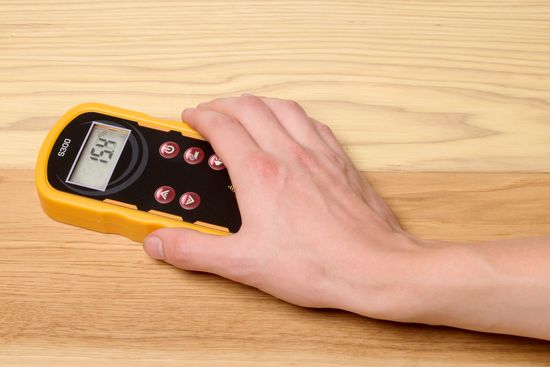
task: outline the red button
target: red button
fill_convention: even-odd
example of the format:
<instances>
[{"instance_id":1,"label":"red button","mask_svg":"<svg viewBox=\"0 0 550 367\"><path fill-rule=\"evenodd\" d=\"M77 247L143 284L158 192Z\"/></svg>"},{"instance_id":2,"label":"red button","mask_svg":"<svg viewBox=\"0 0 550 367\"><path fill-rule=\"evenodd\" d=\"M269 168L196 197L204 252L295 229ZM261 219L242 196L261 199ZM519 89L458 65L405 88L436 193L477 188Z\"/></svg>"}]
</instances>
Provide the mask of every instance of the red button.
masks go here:
<instances>
[{"instance_id":1,"label":"red button","mask_svg":"<svg viewBox=\"0 0 550 367\"><path fill-rule=\"evenodd\" d=\"M171 141L167 141L162 144L159 148L159 153L160 153L162 157L169 159L176 157L178 154L180 149L177 143Z\"/></svg>"},{"instance_id":2,"label":"red button","mask_svg":"<svg viewBox=\"0 0 550 367\"><path fill-rule=\"evenodd\" d=\"M189 147L184 153L184 158L187 163L194 165L199 163L203 161L204 157L204 153L202 149L197 147Z\"/></svg>"},{"instance_id":3,"label":"red button","mask_svg":"<svg viewBox=\"0 0 550 367\"><path fill-rule=\"evenodd\" d=\"M200 203L201 202L200 197L197 193L191 192L186 192L181 196L179 200L180 206L184 209L188 210L192 210L198 207Z\"/></svg>"},{"instance_id":4,"label":"red button","mask_svg":"<svg viewBox=\"0 0 550 367\"><path fill-rule=\"evenodd\" d=\"M220 159L216 154L214 154L209 158L208 162L209 166L214 170L219 171L225 169L225 167L223 163Z\"/></svg>"},{"instance_id":5,"label":"red button","mask_svg":"<svg viewBox=\"0 0 550 367\"><path fill-rule=\"evenodd\" d=\"M175 196L175 191L172 187L168 186L161 186L155 191L154 196L156 201L162 204L166 204L169 203L174 200Z\"/></svg>"}]
</instances>

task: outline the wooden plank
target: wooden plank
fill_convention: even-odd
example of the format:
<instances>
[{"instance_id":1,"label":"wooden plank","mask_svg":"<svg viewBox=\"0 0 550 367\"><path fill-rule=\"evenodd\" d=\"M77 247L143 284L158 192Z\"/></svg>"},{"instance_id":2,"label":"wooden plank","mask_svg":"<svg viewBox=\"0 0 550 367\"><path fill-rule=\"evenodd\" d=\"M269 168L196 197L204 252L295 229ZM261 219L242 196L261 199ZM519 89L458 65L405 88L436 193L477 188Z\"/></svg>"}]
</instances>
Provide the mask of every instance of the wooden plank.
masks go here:
<instances>
[{"instance_id":1,"label":"wooden plank","mask_svg":"<svg viewBox=\"0 0 550 367\"><path fill-rule=\"evenodd\" d=\"M33 173L28 170L0 170L0 182L3 214L0 228L0 366L101 366L122 365L152 366L209 365L240 366L335 366L389 365L394 366L540 366L550 361L548 343L528 339L477 333L448 328L401 324L373 320L340 311L302 309L277 300L256 290L208 274L188 273L149 259L139 245L118 236L100 234L53 222L41 212L34 190ZM393 206L407 228L418 235L459 240L481 240L523 235L549 234L550 174L488 173L368 173L368 177Z\"/></svg>"},{"instance_id":2,"label":"wooden plank","mask_svg":"<svg viewBox=\"0 0 550 367\"><path fill-rule=\"evenodd\" d=\"M32 168L34 154L45 132L64 111L79 102L98 101L145 112L159 117L178 119L182 108L216 97L250 92L299 100L315 118L330 124L358 166L363 170L550 172L550 4L546 1L425 1L415 0L375 1L212 1L140 0L126 6L117 1L4 1L0 3L0 168Z\"/></svg>"},{"instance_id":3,"label":"wooden plank","mask_svg":"<svg viewBox=\"0 0 550 367\"><path fill-rule=\"evenodd\" d=\"M182 108L216 97L249 92L299 100L313 117L330 124L350 155L396 211L407 230L421 237L466 241L549 234L550 222L550 3L538 0L430 1L417 0L225 1L138 0L128 4L117 1L0 1L0 200L3 211L0 229L0 366L182 365L267 366L354 366L377 365L406 366L538 366L550 363L548 342L448 329L381 322L338 311L309 310L291 306L255 290L209 275L184 272L146 258L139 245L119 237L94 233L53 222L41 213L34 190L31 170L44 135L60 115L75 104L90 101L108 103L176 120Z\"/></svg>"},{"instance_id":4,"label":"wooden plank","mask_svg":"<svg viewBox=\"0 0 550 367\"><path fill-rule=\"evenodd\" d=\"M479 241L518 237L544 236L550 234L550 174L522 173L482 173L452 172L425 173L419 172L377 172L365 174L376 189L385 197L400 219L407 230L420 237L457 241Z\"/></svg>"}]
</instances>

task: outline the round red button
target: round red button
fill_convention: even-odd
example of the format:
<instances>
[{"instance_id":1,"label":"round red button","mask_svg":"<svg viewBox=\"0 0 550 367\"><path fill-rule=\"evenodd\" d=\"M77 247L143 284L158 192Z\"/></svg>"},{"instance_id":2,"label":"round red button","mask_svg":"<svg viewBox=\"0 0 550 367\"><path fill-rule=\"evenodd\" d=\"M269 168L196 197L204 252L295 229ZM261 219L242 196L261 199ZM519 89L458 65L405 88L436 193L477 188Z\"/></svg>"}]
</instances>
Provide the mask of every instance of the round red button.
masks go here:
<instances>
[{"instance_id":1,"label":"round red button","mask_svg":"<svg viewBox=\"0 0 550 367\"><path fill-rule=\"evenodd\" d=\"M214 170L219 171L225 169L225 166L218 156L215 154L214 154L209 158L208 162L209 166Z\"/></svg>"},{"instance_id":2,"label":"round red button","mask_svg":"<svg viewBox=\"0 0 550 367\"><path fill-rule=\"evenodd\" d=\"M184 209L188 210L192 210L198 207L201 201L200 197L197 193L193 192L186 192L181 196L179 200L180 206Z\"/></svg>"},{"instance_id":3,"label":"round red button","mask_svg":"<svg viewBox=\"0 0 550 367\"><path fill-rule=\"evenodd\" d=\"M184 153L184 158L187 163L194 165L199 163L203 161L204 157L204 153L202 149L197 147L189 147Z\"/></svg>"},{"instance_id":4,"label":"round red button","mask_svg":"<svg viewBox=\"0 0 550 367\"><path fill-rule=\"evenodd\" d=\"M178 144L172 141L167 141L162 144L159 148L159 152L162 157L169 159L173 158L177 156L180 150Z\"/></svg>"},{"instance_id":5,"label":"round red button","mask_svg":"<svg viewBox=\"0 0 550 367\"><path fill-rule=\"evenodd\" d=\"M174 200L175 196L175 191L172 187L168 186L161 186L155 191L154 196L156 201L162 204L166 204L169 203Z\"/></svg>"}]
</instances>

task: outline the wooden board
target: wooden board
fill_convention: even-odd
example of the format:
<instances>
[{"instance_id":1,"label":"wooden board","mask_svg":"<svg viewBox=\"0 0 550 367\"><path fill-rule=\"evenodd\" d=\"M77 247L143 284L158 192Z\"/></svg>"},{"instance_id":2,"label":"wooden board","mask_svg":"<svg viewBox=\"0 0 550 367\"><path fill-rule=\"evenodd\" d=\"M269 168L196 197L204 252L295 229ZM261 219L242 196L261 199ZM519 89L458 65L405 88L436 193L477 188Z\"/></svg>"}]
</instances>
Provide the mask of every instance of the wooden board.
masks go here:
<instances>
[{"instance_id":1,"label":"wooden board","mask_svg":"<svg viewBox=\"0 0 550 367\"><path fill-rule=\"evenodd\" d=\"M42 214L35 194L32 169L43 137L61 114L77 103L96 101L133 109L163 118L178 119L182 108L216 97L249 92L299 100L311 115L331 125L351 156L395 210L407 229L421 237L471 241L550 234L550 2L542 0L427 1L413 0L175 1L0 0L0 249L0 366L367 366L550 366L550 348L547 342L442 328L382 322L335 310L309 310L286 304L258 291L208 274L187 273L149 259L138 245L120 237L93 233L53 222Z\"/></svg>"},{"instance_id":2,"label":"wooden board","mask_svg":"<svg viewBox=\"0 0 550 367\"><path fill-rule=\"evenodd\" d=\"M0 130L0 163L14 167L32 168L34 155L7 148L13 142L22 150L34 153L48 127L69 107L87 101L97 101L142 111L158 117L178 119L182 108L216 97L250 92L299 100L315 118L330 124L362 170L468 171L550 171L550 87L550 4L546 1L501 0L469 1L336 1L134 1L128 4L117 1L0 1Z\"/></svg>"},{"instance_id":3,"label":"wooden board","mask_svg":"<svg viewBox=\"0 0 550 367\"><path fill-rule=\"evenodd\" d=\"M452 366L463 365L536 366L550 362L550 349L546 342L450 329L376 321L341 311L302 309L277 300L254 289L233 283L212 275L185 272L147 258L140 245L118 236L100 234L53 222L42 213L35 193L32 172L27 170L1 170L0 175L0 195L6 215L0 224L0 304L2 311L0 322L0 366L94 366L101 365L178 366L183 365L272 366L280 365L359 366L369 365L408 366ZM418 235L459 240L485 240L510 236L514 234L535 235L547 233L550 226L550 174L402 173L376 173L367 175L394 207L408 229Z\"/></svg>"}]
</instances>

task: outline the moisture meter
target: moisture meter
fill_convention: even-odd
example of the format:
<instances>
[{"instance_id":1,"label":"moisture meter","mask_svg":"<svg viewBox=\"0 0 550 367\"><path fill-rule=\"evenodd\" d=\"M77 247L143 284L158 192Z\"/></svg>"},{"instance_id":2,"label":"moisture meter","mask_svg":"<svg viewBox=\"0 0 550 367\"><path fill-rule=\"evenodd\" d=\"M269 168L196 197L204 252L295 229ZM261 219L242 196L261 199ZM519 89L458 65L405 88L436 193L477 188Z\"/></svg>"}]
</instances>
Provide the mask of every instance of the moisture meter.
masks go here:
<instances>
[{"instance_id":1,"label":"moisture meter","mask_svg":"<svg viewBox=\"0 0 550 367\"><path fill-rule=\"evenodd\" d=\"M116 233L141 242L145 236L156 229L166 227L185 227L212 234L224 234L236 232L240 228L241 219L233 187L225 167L208 142L184 123L154 118L144 114L102 104L90 103L76 106L61 117L46 137L39 154L36 170L36 185L43 209L52 218L61 222L105 233Z\"/></svg>"}]
</instances>

